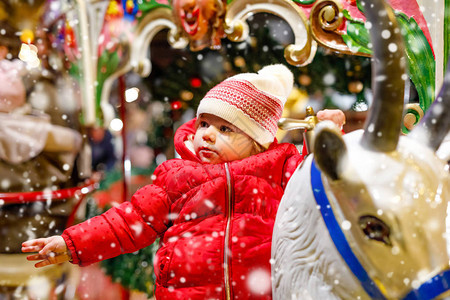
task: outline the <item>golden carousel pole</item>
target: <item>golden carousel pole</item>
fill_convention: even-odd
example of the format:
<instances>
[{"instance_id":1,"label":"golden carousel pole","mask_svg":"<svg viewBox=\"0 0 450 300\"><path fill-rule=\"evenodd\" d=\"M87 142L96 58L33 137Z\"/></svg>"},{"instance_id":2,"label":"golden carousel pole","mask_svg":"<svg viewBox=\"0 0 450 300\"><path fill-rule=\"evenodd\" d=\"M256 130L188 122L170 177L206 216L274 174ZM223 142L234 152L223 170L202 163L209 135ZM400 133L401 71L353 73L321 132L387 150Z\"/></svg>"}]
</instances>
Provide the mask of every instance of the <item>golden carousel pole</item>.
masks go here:
<instances>
[{"instance_id":1,"label":"golden carousel pole","mask_svg":"<svg viewBox=\"0 0 450 300\"><path fill-rule=\"evenodd\" d=\"M79 19L81 37L82 59L84 94L83 112L85 124L87 126L92 126L99 125L96 115L96 100L95 93L97 78L97 68L98 56L97 52L98 46L98 38L104 22L104 16L110 0L77 0L77 4Z\"/></svg>"},{"instance_id":2,"label":"golden carousel pole","mask_svg":"<svg viewBox=\"0 0 450 300\"><path fill-rule=\"evenodd\" d=\"M82 64L84 72L83 82L85 89L85 104L84 106L85 126L97 126L102 125L102 122L106 127L112 118L108 113L112 109L104 106L111 106L106 102L102 100L101 105L104 120L100 120L96 110L96 96L98 55L99 36L103 26L105 14L110 2L109 0L77 0L78 6L81 36L81 43L83 52L82 59ZM120 117L123 123L121 134L123 148L122 163L122 170L124 178L123 183L123 199L128 200L128 187L130 180L130 175L129 161L127 153L126 138L125 102L124 100L126 87L124 78L120 76L119 81Z\"/></svg>"}]
</instances>

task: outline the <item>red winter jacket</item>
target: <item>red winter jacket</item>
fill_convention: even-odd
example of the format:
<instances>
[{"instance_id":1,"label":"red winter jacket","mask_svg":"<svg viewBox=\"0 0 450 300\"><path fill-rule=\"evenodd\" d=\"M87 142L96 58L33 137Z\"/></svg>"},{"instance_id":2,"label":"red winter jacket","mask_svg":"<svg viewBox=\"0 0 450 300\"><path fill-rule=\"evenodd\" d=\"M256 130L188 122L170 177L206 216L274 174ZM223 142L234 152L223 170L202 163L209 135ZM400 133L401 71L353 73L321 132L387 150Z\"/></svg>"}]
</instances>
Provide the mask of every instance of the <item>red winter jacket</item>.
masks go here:
<instances>
[{"instance_id":1,"label":"red winter jacket","mask_svg":"<svg viewBox=\"0 0 450 300\"><path fill-rule=\"evenodd\" d=\"M62 235L73 257L73 262L82 266L125 253L129 253L152 244L157 237L161 237L161 246L154 261L156 280L156 299L271 299L270 262L272 232L278 206L288 180L302 159L294 145L273 143L265 152L237 161L219 164L204 164L184 145L188 135L195 132L193 120L182 126L176 133L175 144L182 159L172 159L162 164L155 170L153 184L143 187L134 194L131 200L109 210L101 215L69 228Z\"/></svg>"}]
</instances>

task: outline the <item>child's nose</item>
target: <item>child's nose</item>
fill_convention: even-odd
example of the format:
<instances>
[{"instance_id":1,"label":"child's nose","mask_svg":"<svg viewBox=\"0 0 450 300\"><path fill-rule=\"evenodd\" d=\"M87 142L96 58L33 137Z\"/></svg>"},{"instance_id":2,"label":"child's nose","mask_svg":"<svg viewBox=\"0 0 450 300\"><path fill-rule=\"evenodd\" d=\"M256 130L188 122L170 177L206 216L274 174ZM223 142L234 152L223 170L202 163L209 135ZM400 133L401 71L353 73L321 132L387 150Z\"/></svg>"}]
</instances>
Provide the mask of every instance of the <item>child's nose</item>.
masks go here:
<instances>
[{"instance_id":1,"label":"child's nose","mask_svg":"<svg viewBox=\"0 0 450 300\"><path fill-rule=\"evenodd\" d=\"M204 133L203 138L206 142L207 141L214 143L216 141L216 137L217 129L213 126L209 126Z\"/></svg>"}]
</instances>

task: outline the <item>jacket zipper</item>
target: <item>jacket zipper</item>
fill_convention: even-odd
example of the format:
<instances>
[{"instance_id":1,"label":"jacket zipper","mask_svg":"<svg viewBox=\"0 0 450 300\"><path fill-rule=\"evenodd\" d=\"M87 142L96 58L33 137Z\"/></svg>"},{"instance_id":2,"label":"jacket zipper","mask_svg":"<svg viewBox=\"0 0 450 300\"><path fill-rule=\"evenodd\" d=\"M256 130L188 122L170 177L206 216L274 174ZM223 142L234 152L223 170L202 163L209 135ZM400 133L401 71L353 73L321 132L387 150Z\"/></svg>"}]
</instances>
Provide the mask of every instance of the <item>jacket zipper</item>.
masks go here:
<instances>
[{"instance_id":1,"label":"jacket zipper","mask_svg":"<svg viewBox=\"0 0 450 300\"><path fill-rule=\"evenodd\" d=\"M224 277L226 293L226 299L231 300L231 289L229 271L229 257L228 253L229 249L230 231L231 220L232 212L232 192L231 179L231 175L228 164L224 163L227 181L227 198L228 202L227 209L227 213L226 215L227 219L225 232L224 251Z\"/></svg>"}]
</instances>

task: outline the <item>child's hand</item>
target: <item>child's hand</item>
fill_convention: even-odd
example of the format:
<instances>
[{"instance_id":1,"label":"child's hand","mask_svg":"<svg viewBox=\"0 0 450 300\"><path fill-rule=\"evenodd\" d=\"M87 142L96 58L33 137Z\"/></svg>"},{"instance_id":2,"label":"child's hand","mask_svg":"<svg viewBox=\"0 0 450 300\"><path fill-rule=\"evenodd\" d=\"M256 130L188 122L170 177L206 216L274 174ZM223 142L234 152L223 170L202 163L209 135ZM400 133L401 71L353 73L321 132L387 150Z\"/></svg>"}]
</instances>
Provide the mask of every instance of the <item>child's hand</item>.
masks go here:
<instances>
[{"instance_id":1,"label":"child's hand","mask_svg":"<svg viewBox=\"0 0 450 300\"><path fill-rule=\"evenodd\" d=\"M22 243L22 252L37 252L39 253L27 256L27 260L33 261L42 260L34 265L38 268L53 264L57 264L68 261L72 258L71 257L64 240L61 236L51 236L53 237L36 239L27 241Z\"/></svg>"},{"instance_id":2,"label":"child's hand","mask_svg":"<svg viewBox=\"0 0 450 300\"><path fill-rule=\"evenodd\" d=\"M324 110L318 111L316 115L319 120L319 121L328 120L329 120L335 123L338 127L342 129L342 128L345 123L346 118L344 114L341 110L337 109L326 109Z\"/></svg>"}]
</instances>

